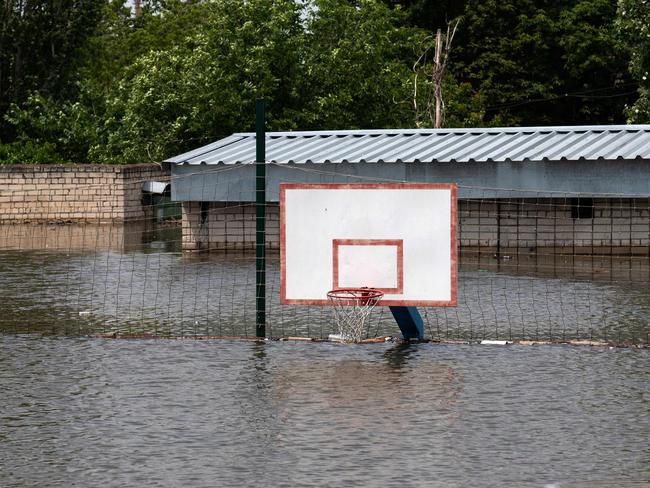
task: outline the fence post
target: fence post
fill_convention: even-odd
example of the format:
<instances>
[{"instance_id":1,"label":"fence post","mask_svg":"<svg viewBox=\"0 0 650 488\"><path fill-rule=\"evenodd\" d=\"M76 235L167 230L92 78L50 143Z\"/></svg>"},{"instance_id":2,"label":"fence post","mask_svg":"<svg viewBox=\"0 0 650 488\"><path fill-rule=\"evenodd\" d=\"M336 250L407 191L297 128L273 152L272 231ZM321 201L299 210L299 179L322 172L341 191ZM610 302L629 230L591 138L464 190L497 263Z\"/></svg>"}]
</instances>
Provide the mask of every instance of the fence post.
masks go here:
<instances>
[{"instance_id":1,"label":"fence post","mask_svg":"<svg viewBox=\"0 0 650 488\"><path fill-rule=\"evenodd\" d=\"M265 108L263 99L257 99L256 102L256 337L265 337L265 320L266 316L265 297L266 274L265 271L265 216L266 194L265 139Z\"/></svg>"}]
</instances>

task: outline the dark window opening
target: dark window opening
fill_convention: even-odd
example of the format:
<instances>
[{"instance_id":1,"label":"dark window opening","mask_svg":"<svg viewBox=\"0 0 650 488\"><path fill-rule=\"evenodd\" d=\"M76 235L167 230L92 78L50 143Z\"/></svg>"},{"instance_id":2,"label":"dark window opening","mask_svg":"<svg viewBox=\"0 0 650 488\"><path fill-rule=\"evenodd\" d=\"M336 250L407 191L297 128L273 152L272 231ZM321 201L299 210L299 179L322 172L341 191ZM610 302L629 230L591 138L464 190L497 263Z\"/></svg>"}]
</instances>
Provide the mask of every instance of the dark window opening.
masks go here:
<instances>
[{"instance_id":1,"label":"dark window opening","mask_svg":"<svg viewBox=\"0 0 650 488\"><path fill-rule=\"evenodd\" d=\"M571 217L574 219L590 219L594 217L594 203L592 198L572 198L571 201Z\"/></svg>"},{"instance_id":2,"label":"dark window opening","mask_svg":"<svg viewBox=\"0 0 650 488\"><path fill-rule=\"evenodd\" d=\"M200 224L203 225L207 222L208 218L209 206L209 202L205 201L201 201L203 202L200 202Z\"/></svg>"}]
</instances>

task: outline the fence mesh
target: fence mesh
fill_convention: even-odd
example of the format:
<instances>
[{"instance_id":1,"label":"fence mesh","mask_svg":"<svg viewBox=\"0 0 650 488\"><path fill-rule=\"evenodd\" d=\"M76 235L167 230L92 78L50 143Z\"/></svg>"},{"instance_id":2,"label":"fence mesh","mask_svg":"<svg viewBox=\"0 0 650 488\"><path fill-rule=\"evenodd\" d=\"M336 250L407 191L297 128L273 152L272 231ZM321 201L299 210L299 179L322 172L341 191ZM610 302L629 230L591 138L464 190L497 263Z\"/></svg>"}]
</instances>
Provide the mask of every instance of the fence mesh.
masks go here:
<instances>
[{"instance_id":1,"label":"fence mesh","mask_svg":"<svg viewBox=\"0 0 650 488\"><path fill-rule=\"evenodd\" d=\"M255 336L255 179L252 164L198 168L190 167L170 178L163 170L148 167L126 168L24 167L0 170L0 279L3 295L0 311L1 333L106 334L170 337ZM458 306L453 308L421 308L427 338L437 340L599 340L617 343L648 344L650 324L650 195L570 194L460 186L458 206ZM278 167L269 180L266 213L267 337L326 337L338 329L328 306L288 306L279 304L279 208L274 198L279 181L341 182L342 174L313 166ZM399 331L387 307L376 307L367 325L366 337L399 336ZM343 175L349 182L388 181L349 174ZM181 201L171 201L170 182ZM195 202L182 197L194 194Z\"/></svg>"}]
</instances>

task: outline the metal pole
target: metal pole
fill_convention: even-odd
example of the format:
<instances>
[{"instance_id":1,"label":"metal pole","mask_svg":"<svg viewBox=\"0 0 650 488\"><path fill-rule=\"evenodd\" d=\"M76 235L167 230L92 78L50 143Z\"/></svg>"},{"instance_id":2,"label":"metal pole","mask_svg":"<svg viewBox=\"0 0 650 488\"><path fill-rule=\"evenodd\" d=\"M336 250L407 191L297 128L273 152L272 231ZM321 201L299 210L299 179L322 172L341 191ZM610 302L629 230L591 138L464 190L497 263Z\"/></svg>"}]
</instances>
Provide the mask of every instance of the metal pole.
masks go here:
<instances>
[{"instance_id":1,"label":"metal pole","mask_svg":"<svg viewBox=\"0 0 650 488\"><path fill-rule=\"evenodd\" d=\"M265 107L263 99L257 99L256 102L256 337L265 337L265 320L266 316L265 297L266 274L265 271L265 216L266 194L265 137Z\"/></svg>"}]
</instances>

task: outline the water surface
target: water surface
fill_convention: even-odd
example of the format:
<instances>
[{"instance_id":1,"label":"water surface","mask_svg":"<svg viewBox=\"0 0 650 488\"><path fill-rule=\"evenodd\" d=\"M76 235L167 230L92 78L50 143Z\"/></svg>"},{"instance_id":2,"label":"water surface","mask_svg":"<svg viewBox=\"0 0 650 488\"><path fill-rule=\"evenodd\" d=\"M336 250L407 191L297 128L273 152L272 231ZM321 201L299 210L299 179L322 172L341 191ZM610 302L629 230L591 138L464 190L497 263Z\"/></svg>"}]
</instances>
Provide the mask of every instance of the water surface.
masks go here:
<instances>
[{"instance_id":1,"label":"water surface","mask_svg":"<svg viewBox=\"0 0 650 488\"><path fill-rule=\"evenodd\" d=\"M0 226L0 281L4 298L0 304L0 331L16 333L34 332L72 335L111 332L165 336L255 336L255 255L250 253L183 253L180 249L180 229L139 226L26 226ZM574 339L594 339L635 344L650 342L650 262L647 256L587 256L526 253L497 257L460 249L457 308L422 308L426 338L475 340L488 339L511 340L524 339L562 341ZM324 337L338 331L330 309L322 306L284 306L279 303L280 262L277 253L269 253L267 261L267 335L275 337L299 336ZM366 336L399 335L399 331L387 307L378 307L367 324Z\"/></svg>"},{"instance_id":2,"label":"water surface","mask_svg":"<svg viewBox=\"0 0 650 488\"><path fill-rule=\"evenodd\" d=\"M408 345L380 344L349 346L321 343L254 343L227 341L163 340L121 340L0 335L0 487L216 486L449 487L641 487L650 484L650 421L648 396L650 366L648 350L546 346Z\"/></svg>"}]
</instances>

